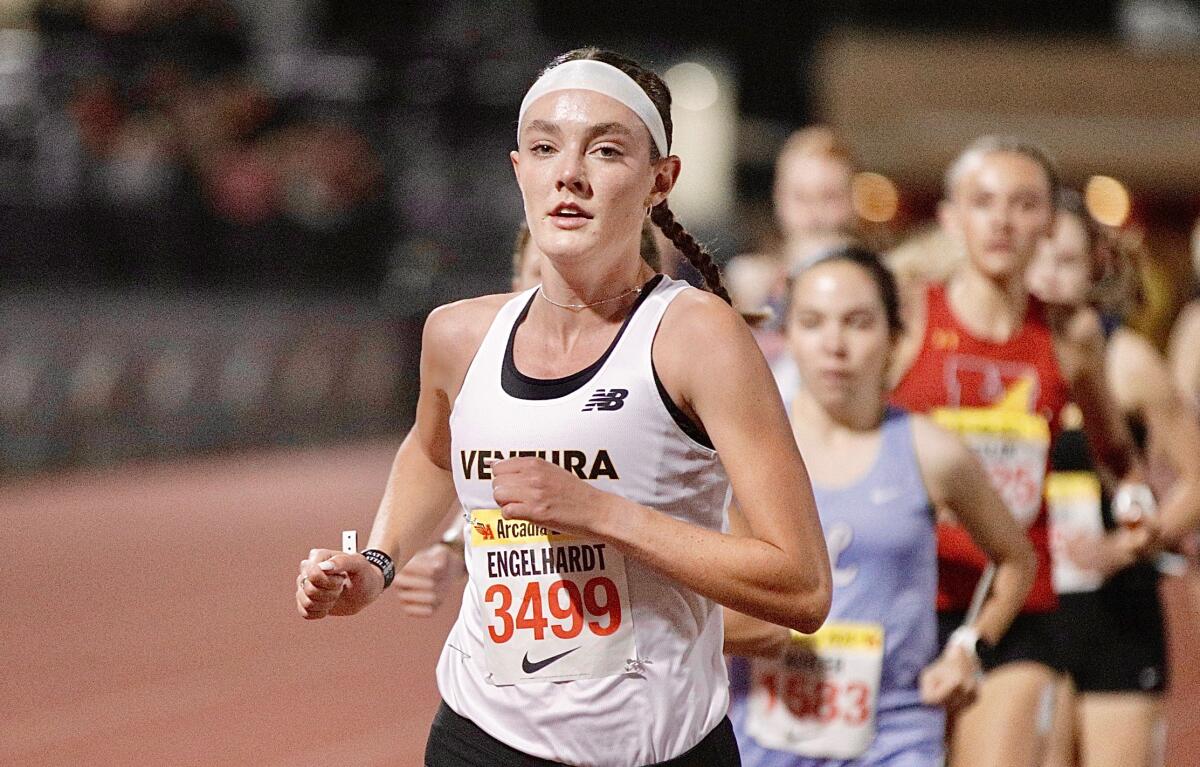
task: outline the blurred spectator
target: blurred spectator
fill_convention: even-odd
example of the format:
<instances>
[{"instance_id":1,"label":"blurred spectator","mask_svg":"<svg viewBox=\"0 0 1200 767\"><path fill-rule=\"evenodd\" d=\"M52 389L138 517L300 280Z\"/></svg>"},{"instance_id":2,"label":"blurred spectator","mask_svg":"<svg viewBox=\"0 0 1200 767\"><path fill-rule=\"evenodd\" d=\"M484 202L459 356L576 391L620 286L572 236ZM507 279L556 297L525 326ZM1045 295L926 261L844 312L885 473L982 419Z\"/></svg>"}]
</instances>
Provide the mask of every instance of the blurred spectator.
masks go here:
<instances>
[{"instance_id":1,"label":"blurred spectator","mask_svg":"<svg viewBox=\"0 0 1200 767\"><path fill-rule=\"evenodd\" d=\"M731 260L726 269L727 285L735 307L744 312L763 312L766 318L754 328L755 336L781 387L788 391L798 380L798 371L790 355L784 354L784 333L788 277L798 266L826 250L846 245L854 239L860 229L851 194L851 181L858 167L849 148L834 131L824 126L811 126L794 132L784 143L776 159L772 204L780 237L761 252L742 254Z\"/></svg>"},{"instance_id":2,"label":"blurred spectator","mask_svg":"<svg viewBox=\"0 0 1200 767\"><path fill-rule=\"evenodd\" d=\"M69 113L81 153L84 239L95 248L95 261L82 264L77 274L122 283L130 281L172 285L216 284L242 288L371 284L383 275L383 248L382 164L367 138L343 120L312 116L305 101L281 102L250 74L247 31L234 9L225 0L45 0L36 14L43 41L42 78L48 108Z\"/></svg>"},{"instance_id":3,"label":"blurred spectator","mask_svg":"<svg viewBox=\"0 0 1200 767\"><path fill-rule=\"evenodd\" d=\"M773 198L776 217L784 243L790 243L810 237L854 231L857 222L851 194L851 180L858 166L849 148L831 129L823 126L814 126L794 132L786 141L777 158Z\"/></svg>"}]
</instances>

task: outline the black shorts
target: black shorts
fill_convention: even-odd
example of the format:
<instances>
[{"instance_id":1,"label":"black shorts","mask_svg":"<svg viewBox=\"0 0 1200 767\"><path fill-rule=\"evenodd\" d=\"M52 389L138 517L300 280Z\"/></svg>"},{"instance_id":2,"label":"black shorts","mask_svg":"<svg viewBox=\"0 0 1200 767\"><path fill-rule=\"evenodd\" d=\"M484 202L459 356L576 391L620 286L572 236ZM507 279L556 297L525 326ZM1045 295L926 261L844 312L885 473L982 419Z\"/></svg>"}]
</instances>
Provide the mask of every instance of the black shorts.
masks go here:
<instances>
[{"instance_id":1,"label":"black shorts","mask_svg":"<svg viewBox=\"0 0 1200 767\"><path fill-rule=\"evenodd\" d=\"M1056 620L1054 613L1021 613L1015 618L1008 631L996 645L980 650L981 665L985 671L991 671L1006 664L1017 662L1032 662L1041 664L1057 672L1064 670L1064 664L1058 652L1058 644L1055 638ZM962 624L965 612L938 612L939 646L943 648L951 633Z\"/></svg>"},{"instance_id":2,"label":"black shorts","mask_svg":"<svg viewBox=\"0 0 1200 767\"><path fill-rule=\"evenodd\" d=\"M435 716L425 752L425 767L564 767L559 763L531 756L510 747L486 733L473 722L458 714L442 702ZM683 755L648 767L739 767L741 763L731 721L726 717L698 744Z\"/></svg>"},{"instance_id":3,"label":"black shorts","mask_svg":"<svg viewBox=\"0 0 1200 767\"><path fill-rule=\"evenodd\" d=\"M1130 692L1163 693L1168 683L1165 631L1162 608L1155 580L1142 577L1123 578L1119 575L1094 592L1060 595L1060 611L1056 618L1059 653L1079 692Z\"/></svg>"}]
</instances>

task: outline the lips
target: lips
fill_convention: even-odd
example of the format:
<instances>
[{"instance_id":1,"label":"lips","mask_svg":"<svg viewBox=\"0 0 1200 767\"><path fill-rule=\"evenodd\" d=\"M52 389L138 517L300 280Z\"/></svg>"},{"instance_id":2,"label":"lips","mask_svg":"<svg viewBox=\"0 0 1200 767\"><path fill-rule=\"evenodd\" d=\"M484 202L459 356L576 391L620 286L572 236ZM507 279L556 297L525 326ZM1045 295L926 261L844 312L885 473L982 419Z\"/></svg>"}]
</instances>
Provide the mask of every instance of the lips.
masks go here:
<instances>
[{"instance_id":1,"label":"lips","mask_svg":"<svg viewBox=\"0 0 1200 767\"><path fill-rule=\"evenodd\" d=\"M553 226L560 230L573 230L585 227L592 218L591 214L576 204L564 201L553 208L548 217Z\"/></svg>"},{"instance_id":2,"label":"lips","mask_svg":"<svg viewBox=\"0 0 1200 767\"><path fill-rule=\"evenodd\" d=\"M818 372L819 377L823 380L828 382L841 383L849 380L854 376L850 371L837 369L826 369Z\"/></svg>"},{"instance_id":3,"label":"lips","mask_svg":"<svg viewBox=\"0 0 1200 767\"><path fill-rule=\"evenodd\" d=\"M564 202L557 205L553 208L550 214L553 217L571 219L591 219L592 215L575 203Z\"/></svg>"}]
</instances>

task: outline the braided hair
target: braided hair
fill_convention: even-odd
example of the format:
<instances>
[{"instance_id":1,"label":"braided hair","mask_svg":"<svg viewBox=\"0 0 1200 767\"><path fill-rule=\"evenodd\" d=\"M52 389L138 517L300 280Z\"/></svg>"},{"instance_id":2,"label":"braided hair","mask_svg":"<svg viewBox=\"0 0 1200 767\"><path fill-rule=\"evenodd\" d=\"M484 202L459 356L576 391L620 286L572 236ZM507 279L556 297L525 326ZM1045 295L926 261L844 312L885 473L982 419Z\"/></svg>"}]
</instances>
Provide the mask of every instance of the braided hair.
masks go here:
<instances>
[{"instance_id":1,"label":"braided hair","mask_svg":"<svg viewBox=\"0 0 1200 767\"><path fill-rule=\"evenodd\" d=\"M647 94L661 116L669 145L672 137L673 127L670 111L671 95L667 85L658 75L629 58L620 54L595 47L585 47L566 52L557 57L542 73L568 61L581 60L595 60L616 67L636 82ZM720 270L708 252L677 221L666 200L651 208L650 219L687 259L702 276L708 289L727 303L732 304L731 298L722 283ZM661 158L656 146L651 141L650 160L655 161Z\"/></svg>"}]
</instances>

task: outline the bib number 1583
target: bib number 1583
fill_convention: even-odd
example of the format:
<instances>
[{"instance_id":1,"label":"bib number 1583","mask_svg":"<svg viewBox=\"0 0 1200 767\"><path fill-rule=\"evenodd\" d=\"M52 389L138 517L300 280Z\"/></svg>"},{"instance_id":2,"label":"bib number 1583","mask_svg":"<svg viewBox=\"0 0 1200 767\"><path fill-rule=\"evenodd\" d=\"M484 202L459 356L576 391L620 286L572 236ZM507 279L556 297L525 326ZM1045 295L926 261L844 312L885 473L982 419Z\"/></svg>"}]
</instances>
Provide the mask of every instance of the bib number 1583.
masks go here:
<instances>
[{"instance_id":1,"label":"bib number 1583","mask_svg":"<svg viewBox=\"0 0 1200 767\"><path fill-rule=\"evenodd\" d=\"M825 725L839 720L850 726L860 726L870 719L871 691L867 684L861 681L821 680L809 675L767 672L758 679L768 693L767 710L782 703L796 719L814 719Z\"/></svg>"}]
</instances>

